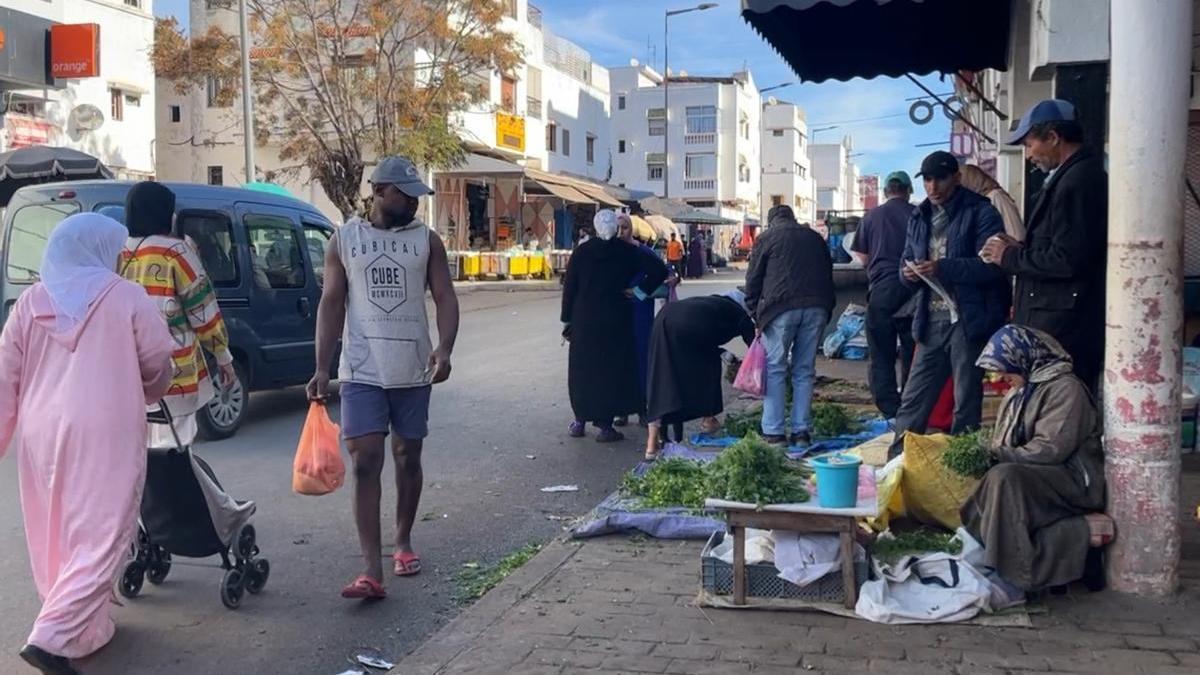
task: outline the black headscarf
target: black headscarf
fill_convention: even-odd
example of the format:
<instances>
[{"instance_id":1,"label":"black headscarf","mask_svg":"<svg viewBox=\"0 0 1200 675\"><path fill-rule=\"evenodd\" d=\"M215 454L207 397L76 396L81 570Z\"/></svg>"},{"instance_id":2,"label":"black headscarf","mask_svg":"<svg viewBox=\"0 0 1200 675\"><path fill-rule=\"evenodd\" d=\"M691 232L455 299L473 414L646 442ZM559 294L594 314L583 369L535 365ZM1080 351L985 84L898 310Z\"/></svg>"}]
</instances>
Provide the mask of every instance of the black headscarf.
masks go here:
<instances>
[{"instance_id":1,"label":"black headscarf","mask_svg":"<svg viewBox=\"0 0 1200 675\"><path fill-rule=\"evenodd\" d=\"M144 181L133 186L127 194L125 205L125 224L129 231L131 237L141 237L171 234L176 201L175 196L171 190L160 183L152 181Z\"/></svg>"}]
</instances>

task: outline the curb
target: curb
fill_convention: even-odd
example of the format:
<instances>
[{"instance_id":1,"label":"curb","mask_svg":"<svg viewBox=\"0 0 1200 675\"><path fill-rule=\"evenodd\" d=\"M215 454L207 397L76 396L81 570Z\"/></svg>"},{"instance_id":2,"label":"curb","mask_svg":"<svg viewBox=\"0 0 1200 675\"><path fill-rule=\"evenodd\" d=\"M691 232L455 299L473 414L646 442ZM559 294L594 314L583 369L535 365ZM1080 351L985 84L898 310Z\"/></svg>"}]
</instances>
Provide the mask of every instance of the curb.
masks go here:
<instances>
[{"instance_id":1,"label":"curb","mask_svg":"<svg viewBox=\"0 0 1200 675\"><path fill-rule=\"evenodd\" d=\"M502 619L507 612L534 592L578 553L584 543L556 538L528 562L447 624L433 636L400 661L391 672L409 675L435 675L440 672L464 651L476 645L479 637Z\"/></svg>"},{"instance_id":2,"label":"curb","mask_svg":"<svg viewBox=\"0 0 1200 675\"><path fill-rule=\"evenodd\" d=\"M455 282L454 287L456 292L466 294L480 292L503 292L507 293L528 292L556 292L562 290L562 286L557 279L550 281L510 281L480 282Z\"/></svg>"}]
</instances>

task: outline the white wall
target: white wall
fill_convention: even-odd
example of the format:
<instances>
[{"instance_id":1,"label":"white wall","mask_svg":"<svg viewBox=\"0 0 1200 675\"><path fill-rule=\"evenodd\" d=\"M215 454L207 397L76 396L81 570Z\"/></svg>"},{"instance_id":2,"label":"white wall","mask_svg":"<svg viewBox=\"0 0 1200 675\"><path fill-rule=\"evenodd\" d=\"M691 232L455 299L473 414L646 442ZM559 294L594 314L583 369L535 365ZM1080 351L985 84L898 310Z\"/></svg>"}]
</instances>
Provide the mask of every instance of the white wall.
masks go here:
<instances>
[{"instance_id":1,"label":"white wall","mask_svg":"<svg viewBox=\"0 0 1200 675\"><path fill-rule=\"evenodd\" d=\"M803 110L794 104L779 102L765 104L762 109L762 125L761 158L762 168L760 210L762 218L766 218L775 195L780 196L783 203L792 207L800 222L814 222L816 207L811 162L808 155L807 127ZM776 136L776 131L783 135Z\"/></svg>"}]
</instances>

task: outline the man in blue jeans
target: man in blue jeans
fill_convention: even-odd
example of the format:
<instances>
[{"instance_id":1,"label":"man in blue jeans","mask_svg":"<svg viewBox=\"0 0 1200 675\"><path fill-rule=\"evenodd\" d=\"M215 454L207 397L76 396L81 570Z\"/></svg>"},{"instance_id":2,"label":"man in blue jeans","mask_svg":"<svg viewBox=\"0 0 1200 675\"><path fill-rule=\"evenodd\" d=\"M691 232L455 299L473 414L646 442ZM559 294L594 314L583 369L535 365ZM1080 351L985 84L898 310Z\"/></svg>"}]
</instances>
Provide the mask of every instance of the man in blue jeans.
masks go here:
<instances>
[{"instance_id":1,"label":"man in blue jeans","mask_svg":"<svg viewBox=\"0 0 1200 675\"><path fill-rule=\"evenodd\" d=\"M824 238L807 225L798 224L789 205L772 207L768 215L768 228L756 241L751 254L745 289L747 307L754 318L760 338L767 353L767 374L762 423L763 439L772 444L804 446L811 442L810 429L811 404L816 375L815 362L818 348L835 304L831 254ZM789 372L794 392L790 428L784 418Z\"/></svg>"}]
</instances>

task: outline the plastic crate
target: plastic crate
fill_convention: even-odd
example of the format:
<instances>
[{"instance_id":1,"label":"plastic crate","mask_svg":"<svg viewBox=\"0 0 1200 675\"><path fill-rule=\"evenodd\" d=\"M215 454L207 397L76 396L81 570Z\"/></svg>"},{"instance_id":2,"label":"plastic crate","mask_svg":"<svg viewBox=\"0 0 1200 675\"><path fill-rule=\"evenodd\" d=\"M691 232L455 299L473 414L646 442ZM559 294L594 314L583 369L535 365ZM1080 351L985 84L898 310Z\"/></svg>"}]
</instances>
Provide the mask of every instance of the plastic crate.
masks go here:
<instances>
[{"instance_id":1,"label":"plastic crate","mask_svg":"<svg viewBox=\"0 0 1200 675\"><path fill-rule=\"evenodd\" d=\"M845 600L845 589L840 568L802 588L779 577L779 570L771 563L746 564L746 597L798 599L802 601L840 603ZM702 586L706 591L720 595L733 595L734 579L732 565L709 555L712 550L724 541L726 533L718 530L709 539L701 554ZM868 575L867 563L863 561L855 564L856 582L860 587Z\"/></svg>"}]
</instances>

